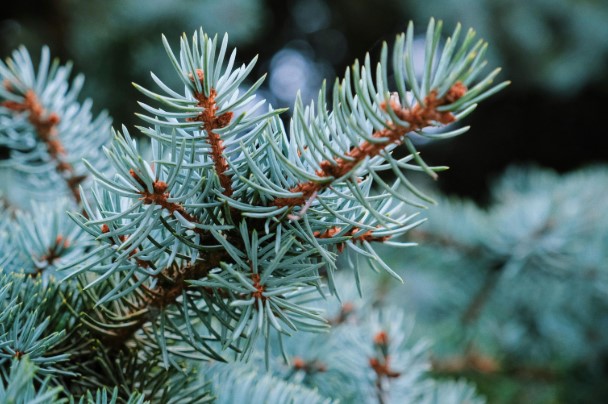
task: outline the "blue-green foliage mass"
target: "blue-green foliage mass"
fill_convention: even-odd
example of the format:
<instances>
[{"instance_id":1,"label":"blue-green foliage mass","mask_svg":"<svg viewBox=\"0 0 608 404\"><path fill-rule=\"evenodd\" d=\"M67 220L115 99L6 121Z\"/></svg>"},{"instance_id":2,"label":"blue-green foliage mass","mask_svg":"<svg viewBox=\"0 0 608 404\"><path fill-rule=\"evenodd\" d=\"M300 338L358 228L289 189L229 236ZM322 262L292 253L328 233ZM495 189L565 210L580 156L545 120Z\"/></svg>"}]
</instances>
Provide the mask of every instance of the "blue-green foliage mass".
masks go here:
<instances>
[{"instance_id":1,"label":"blue-green foliage mass","mask_svg":"<svg viewBox=\"0 0 608 404\"><path fill-rule=\"evenodd\" d=\"M5 382L30 384L27 374L36 373L36 395L56 394L85 402L204 402L215 394L220 402L240 402L244 397L275 402L305 401L456 402L475 399L473 390L465 383L439 384L428 377L429 364L422 344L407 345L401 310L367 308L351 313L349 321L331 319L320 301L336 301L344 284L362 293L361 271L365 265L400 280L399 275L376 253L376 245L409 246L398 238L422 222L417 215L432 200L412 184L411 173L418 170L434 178L444 167L430 167L422 158L408 134L438 139L459 135L468 129L449 127L439 134L427 128L442 128L470 114L478 102L507 86L507 82L492 84L500 69L486 72L486 43L458 26L449 38L442 41L442 23L431 20L428 26L421 78L414 73L412 24L390 49L384 45L378 62L357 62L332 86L329 100L324 86L316 102L306 105L297 98L287 132L279 115L284 112L266 104L255 94L265 78L250 78L256 59L240 65L226 38L210 37L201 30L181 39L177 53L163 36L163 43L180 84L174 88L152 73L157 91L134 85L150 100L140 103L143 140L134 138L126 127L113 131L113 141L106 143L109 120L103 115L93 121L88 104L76 101L80 80L68 85L69 67L50 63L47 49L37 70L23 47L1 66L0 142L12 149L4 167L48 200L17 207L8 188L0 225L2 276L0 280L0 365L20 373L19 361L26 357L33 365L15 382L7 369ZM292 350L293 338L319 338L319 346L334 346L353 362L347 369L341 359L297 357L290 371L280 371L275 356L304 355ZM258 362L270 373L256 376L250 369ZM341 266L355 270L344 279ZM407 155L393 153L402 145ZM396 79L388 80L389 66ZM22 174L31 165L38 170Z\"/></svg>"}]
</instances>

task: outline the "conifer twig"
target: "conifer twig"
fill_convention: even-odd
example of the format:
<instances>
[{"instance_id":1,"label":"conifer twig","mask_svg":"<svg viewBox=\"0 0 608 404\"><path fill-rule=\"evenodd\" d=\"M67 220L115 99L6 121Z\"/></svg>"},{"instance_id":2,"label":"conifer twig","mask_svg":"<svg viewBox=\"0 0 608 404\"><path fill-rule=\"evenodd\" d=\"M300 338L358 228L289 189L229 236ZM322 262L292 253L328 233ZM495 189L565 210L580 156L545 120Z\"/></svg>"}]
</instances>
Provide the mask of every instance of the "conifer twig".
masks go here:
<instances>
[{"instance_id":1,"label":"conifer twig","mask_svg":"<svg viewBox=\"0 0 608 404\"><path fill-rule=\"evenodd\" d=\"M125 317L136 316L134 321L127 326L113 329L103 329L103 340L111 346L117 347L122 346L133 337L134 334L144 326L147 322L154 322L166 307L176 303L177 299L182 295L182 292L188 285L186 281L194 279L200 279L205 277L210 271L218 266L220 262L226 258L223 251L210 252L204 259L199 261L195 264L188 264L182 267L172 267L164 269L158 277L159 281L157 287L152 290L144 287L147 295L137 306L130 308L129 313Z\"/></svg>"},{"instance_id":2,"label":"conifer twig","mask_svg":"<svg viewBox=\"0 0 608 404\"><path fill-rule=\"evenodd\" d=\"M355 234L362 230L358 227L354 227L342 236L352 236L351 241L354 243L358 242L363 243L364 241L371 242L383 242L389 239L392 236L374 236L372 230L368 230L359 235ZM335 226L330 228L323 232L318 231L313 233L314 236L319 239L327 239L331 238L335 236L342 231L342 228ZM340 243L337 248L340 253L344 250L344 243Z\"/></svg>"},{"instance_id":3,"label":"conifer twig","mask_svg":"<svg viewBox=\"0 0 608 404\"><path fill-rule=\"evenodd\" d=\"M390 362L391 358L389 354L389 339L388 335L385 331L381 331L374 335L374 346L379 354L378 356L370 358L369 364L376 374L376 383L375 383L378 402L382 404L386 403L386 392L384 391L383 382L384 379L391 379L400 377L401 373L391 369Z\"/></svg>"},{"instance_id":4,"label":"conifer twig","mask_svg":"<svg viewBox=\"0 0 608 404\"><path fill-rule=\"evenodd\" d=\"M229 111L218 116L216 113L218 109L215 99L217 95L216 90L212 88L208 97L202 92L195 92L194 96L198 101L197 106L202 107L203 111L196 117L187 119L187 121L197 121L201 122L201 128L207 132L207 140L212 149L211 154L214 163L215 169L220 181L221 186L224 188L223 194L230 197L233 193L231 178L225 173L228 169L228 163L223 155L225 147L221 138L214 130L228 126L234 114ZM197 69L197 78L202 84L204 80L204 74L201 69ZM192 76L190 80L195 80Z\"/></svg>"},{"instance_id":5,"label":"conifer twig","mask_svg":"<svg viewBox=\"0 0 608 404\"><path fill-rule=\"evenodd\" d=\"M23 101L19 102L7 100L1 103L2 106L16 113L20 113L24 112L28 114L28 119L39 137L45 144L49 155L56 163L55 168L65 181L75 201L79 204L81 200L80 194L78 186L87 177L74 175L74 168L65 158L66 153L65 149L58 136L57 126L60 122L60 118L58 114L54 112L49 112L43 107L34 91L30 89L25 93ZM5 87L10 90L10 83L5 83Z\"/></svg>"},{"instance_id":6,"label":"conifer twig","mask_svg":"<svg viewBox=\"0 0 608 404\"><path fill-rule=\"evenodd\" d=\"M401 126L394 124L389 128L376 131L371 136L375 138L388 138L385 142L377 143L363 142L358 146L350 150L346 155L349 159L337 158L334 163L326 160L320 163L320 168L314 173L320 177L330 177L339 178L343 177L353 170L362 160L379 155L390 144L400 144L407 133L422 129L436 122L446 125L455 121L455 116L449 112L441 112L436 109L441 106L452 103L464 96L467 90L466 86L460 82L456 82L443 97L438 97L436 90L431 91L425 98L423 104L417 104L411 108L405 108L393 101L390 106L382 105L383 108L391 108L398 118L409 123L409 126ZM317 193L328 187L332 183L322 183L313 181L297 184L289 190L293 193L303 193L299 196L278 198L273 201L274 205L278 207L291 206L302 206Z\"/></svg>"}]
</instances>

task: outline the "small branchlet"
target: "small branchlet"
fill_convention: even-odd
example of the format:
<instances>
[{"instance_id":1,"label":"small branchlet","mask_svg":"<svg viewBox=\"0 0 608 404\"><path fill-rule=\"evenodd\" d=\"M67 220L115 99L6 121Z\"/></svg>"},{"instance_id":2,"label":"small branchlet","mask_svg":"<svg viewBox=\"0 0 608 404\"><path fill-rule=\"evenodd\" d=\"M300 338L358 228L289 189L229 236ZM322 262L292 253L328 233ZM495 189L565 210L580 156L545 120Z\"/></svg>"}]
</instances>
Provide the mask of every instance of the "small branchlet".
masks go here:
<instances>
[{"instance_id":1,"label":"small branchlet","mask_svg":"<svg viewBox=\"0 0 608 404\"><path fill-rule=\"evenodd\" d=\"M201 128L207 132L207 140L212 149L211 156L214 162L215 169L220 181L220 183L224 190L224 195L229 196L233 195L232 180L226 173L229 167L225 157L223 155L225 147L222 138L214 130L226 127L232 119L233 113L229 111L217 116L218 107L215 100L217 93L216 89L211 89L208 97L203 93L199 93L195 92L194 96L198 101L198 106L204 109L196 118L188 118L187 121L196 121L201 122ZM202 83L204 80L204 74L202 69L196 69L197 79ZM194 77L190 74L190 80L194 82Z\"/></svg>"},{"instance_id":2,"label":"small branchlet","mask_svg":"<svg viewBox=\"0 0 608 404\"><path fill-rule=\"evenodd\" d=\"M395 379L401 376L401 373L391 369L390 361L391 359L389 353L389 339L388 334L384 331L380 331L375 334L373 339L374 349L377 355L369 359L369 366L372 368L376 375L376 392L379 403L386 403L384 387L385 380Z\"/></svg>"},{"instance_id":3,"label":"small branchlet","mask_svg":"<svg viewBox=\"0 0 608 404\"><path fill-rule=\"evenodd\" d=\"M321 162L315 174L320 177L329 177L340 178L345 176L349 173L361 162L367 158L375 157L392 144L400 144L408 133L422 129L435 123L446 125L455 121L455 116L450 112L441 112L436 108L453 103L465 95L467 88L462 82L456 82L443 97L438 97L435 89L426 96L423 104L417 104L410 108L404 108L393 102L390 106L382 105L383 110L390 107L399 118L409 124L409 126L402 126L389 122L389 128L377 131L372 134L372 138L387 138L384 142L373 143L365 141L352 149L345 155L349 158L338 158L333 161L326 160ZM302 196L277 198L273 202L276 207L290 206L292 207L304 205L315 194L330 186L332 182L320 182L310 181L296 185L289 191L293 193L302 193Z\"/></svg>"},{"instance_id":4,"label":"small branchlet","mask_svg":"<svg viewBox=\"0 0 608 404\"><path fill-rule=\"evenodd\" d=\"M169 186L164 181L156 180L153 184L153 192L149 192L144 182L132 168L129 172L131 176L140 184L143 190L139 192L142 196L141 199L146 205L150 205L154 204L162 207L168 211L173 215L177 212L178 213L187 220L192 223L198 223L198 220L194 216L187 212L185 208L181 204L173 202L169 202L170 195L167 191Z\"/></svg>"},{"instance_id":5,"label":"small branchlet","mask_svg":"<svg viewBox=\"0 0 608 404\"><path fill-rule=\"evenodd\" d=\"M87 176L79 176L74 174L74 167L66 160L66 151L59 137L57 127L60 121L59 115L54 112L49 112L43 107L34 91L30 89L24 94L22 102L9 100L3 101L0 105L16 113L27 113L29 121L40 139L46 146L48 154L55 162L55 168L61 174L65 181L67 186L76 202L80 204L79 184L85 180ZM5 88L11 89L10 83L5 82Z\"/></svg>"},{"instance_id":6,"label":"small branchlet","mask_svg":"<svg viewBox=\"0 0 608 404\"><path fill-rule=\"evenodd\" d=\"M348 236L352 237L351 241L355 243L363 243L364 241L371 242L383 242L388 240L391 236L374 236L373 230L368 230L358 235L355 234L358 233L362 230L354 226L352 229L346 232L343 236ZM336 226L330 228L323 232L318 231L314 233L314 236L319 239L330 239L334 237L342 231L342 229ZM337 246L339 252L342 252L344 250L345 244L343 243L338 243Z\"/></svg>"}]
</instances>

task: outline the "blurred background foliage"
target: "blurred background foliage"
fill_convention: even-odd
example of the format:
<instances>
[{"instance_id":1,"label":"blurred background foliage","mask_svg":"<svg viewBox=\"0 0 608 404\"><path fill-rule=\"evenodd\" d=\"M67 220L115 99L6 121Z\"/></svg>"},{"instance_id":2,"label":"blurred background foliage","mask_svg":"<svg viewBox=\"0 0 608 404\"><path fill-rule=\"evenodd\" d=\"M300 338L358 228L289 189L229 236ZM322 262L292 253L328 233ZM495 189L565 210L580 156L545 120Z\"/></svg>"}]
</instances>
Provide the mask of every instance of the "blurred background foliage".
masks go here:
<instances>
[{"instance_id":1,"label":"blurred background foliage","mask_svg":"<svg viewBox=\"0 0 608 404\"><path fill-rule=\"evenodd\" d=\"M608 375L608 283L604 284L608 243L605 189L608 179L602 166L608 159L608 139L602 113L608 105L608 2L601 0L408 0L86 0L25 0L3 4L0 19L0 54L4 57L22 43L35 55L44 43L63 61L74 60L75 71L86 74L85 94L95 100L95 108L108 110L115 124L140 124L134 116L139 96L129 83L135 82L152 88L149 70L170 81L170 67L158 38L163 32L174 45L179 35L202 26L207 32L228 33L242 63L259 53L258 75L269 74L261 94L277 107L291 106L298 88L306 100L314 97L324 77L330 81L366 51L377 55L382 41L390 41L412 20L422 28L431 16L444 20L448 33L458 21L473 28L490 43L490 64L504 66L502 77L514 81L509 88L482 105L466 122L473 127L467 135L440 143L420 146L428 163L447 163L455 168L441 175L437 184L444 193L475 200L447 200L430 212L430 225L413 235L424 246L391 257L394 268L400 266L409 288L404 301L417 312L417 333L436 340L435 351L438 375L468 375L493 402L591 402L607 393L602 382ZM555 170L511 169L495 188L489 186L513 164L531 164ZM380 283L378 299L391 299L394 293ZM597 168L563 174L595 163Z\"/></svg>"},{"instance_id":2,"label":"blurred background foliage","mask_svg":"<svg viewBox=\"0 0 608 404\"><path fill-rule=\"evenodd\" d=\"M494 403L589 403L602 402L607 393L608 357L608 215L604 214L608 203L608 166L593 166L560 175L553 171L536 167L510 167L491 189L488 206L481 208L470 200L444 197L437 206L429 210L429 222L410 233L410 240L420 242L420 246L407 251L408 255L387 250L385 256L389 264L400 268L407 285L399 290L386 281L378 294L385 302L400 299L402 305L416 313L416 334L420 337L433 336L435 371L444 376L467 375L478 382L478 388Z\"/></svg>"}]
</instances>

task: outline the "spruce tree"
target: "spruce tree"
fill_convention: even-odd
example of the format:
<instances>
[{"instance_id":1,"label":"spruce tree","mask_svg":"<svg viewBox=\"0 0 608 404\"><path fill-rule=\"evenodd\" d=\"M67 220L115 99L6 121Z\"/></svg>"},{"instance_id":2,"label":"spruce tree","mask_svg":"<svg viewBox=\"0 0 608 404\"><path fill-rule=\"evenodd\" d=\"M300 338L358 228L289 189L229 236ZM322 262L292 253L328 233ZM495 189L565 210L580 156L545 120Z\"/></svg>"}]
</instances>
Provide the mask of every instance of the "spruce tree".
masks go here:
<instances>
[{"instance_id":1,"label":"spruce tree","mask_svg":"<svg viewBox=\"0 0 608 404\"><path fill-rule=\"evenodd\" d=\"M229 50L227 37L209 36L201 30L180 39L177 53L163 36L163 44L182 88L172 88L152 73L157 89L134 86L145 96L136 137L125 127L113 130L106 114L93 118L90 101L78 101L82 77L70 81L71 66L52 61L46 47L36 67L23 47L0 65L0 142L9 152L2 164L5 184L0 223L0 401L7 402L270 402L482 402L470 385L460 381L442 382L430 378L426 343L407 339L412 326L399 306L366 304L363 270L389 274L397 284L402 279L376 252L377 246L396 248L412 245L400 237L424 221L418 214L433 200L413 184L411 173L422 172L433 178L447 167L427 165L416 148L416 138L441 139L463 134L468 128L457 125L481 101L509 83L492 84L500 69L486 72L486 43L458 27L444 40L441 22L429 21L423 60L413 60L414 25L390 46L384 44L378 61L355 62L330 89L323 86L316 101L306 105L298 97L286 130L282 117L287 112L268 105L255 94L265 78L250 78L256 60L237 66L236 50Z\"/></svg>"}]
</instances>

